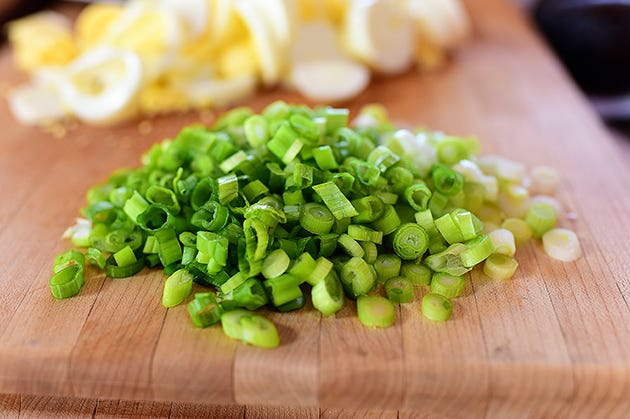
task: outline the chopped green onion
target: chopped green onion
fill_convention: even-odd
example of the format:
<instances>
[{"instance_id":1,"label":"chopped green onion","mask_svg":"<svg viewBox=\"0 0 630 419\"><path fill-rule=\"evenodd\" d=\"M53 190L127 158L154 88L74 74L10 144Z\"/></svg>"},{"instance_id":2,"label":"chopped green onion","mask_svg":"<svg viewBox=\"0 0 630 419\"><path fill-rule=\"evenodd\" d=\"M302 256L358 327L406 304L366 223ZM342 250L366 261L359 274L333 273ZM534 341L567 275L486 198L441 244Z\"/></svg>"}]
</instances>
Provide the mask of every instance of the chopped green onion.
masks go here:
<instances>
[{"instance_id":1,"label":"chopped green onion","mask_svg":"<svg viewBox=\"0 0 630 419\"><path fill-rule=\"evenodd\" d=\"M325 316L329 316L340 310L344 304L344 298L343 289L335 270L330 270L328 274L314 285L311 291L311 295L313 306Z\"/></svg>"},{"instance_id":2,"label":"chopped green onion","mask_svg":"<svg viewBox=\"0 0 630 419\"><path fill-rule=\"evenodd\" d=\"M393 205L386 205L382 216L370 224L375 229L381 231L384 235L388 235L394 232L402 223L400 218Z\"/></svg>"},{"instance_id":3,"label":"chopped green onion","mask_svg":"<svg viewBox=\"0 0 630 419\"><path fill-rule=\"evenodd\" d=\"M257 279L253 278L249 278L239 285L227 294L222 294L221 306L231 306L245 308L249 310L255 310L263 306L269 302L263 284Z\"/></svg>"},{"instance_id":4,"label":"chopped green onion","mask_svg":"<svg viewBox=\"0 0 630 419\"><path fill-rule=\"evenodd\" d=\"M289 118L289 122L292 128L304 139L310 144L317 142L319 140L320 134L319 127L314 121L307 117L298 114L294 114Z\"/></svg>"},{"instance_id":5,"label":"chopped green onion","mask_svg":"<svg viewBox=\"0 0 630 419\"><path fill-rule=\"evenodd\" d=\"M437 272L443 272L457 276L462 275L471 270L471 268L464 266L460 255L469 248L466 245L461 243L454 243L445 250L427 257L424 260L428 267Z\"/></svg>"},{"instance_id":6,"label":"chopped green onion","mask_svg":"<svg viewBox=\"0 0 630 419\"><path fill-rule=\"evenodd\" d=\"M430 285L430 289L432 293L439 294L447 298L455 298L461 296L465 289L466 282L464 276L460 275L461 276L452 275L442 272L437 272L433 274Z\"/></svg>"},{"instance_id":7,"label":"chopped green onion","mask_svg":"<svg viewBox=\"0 0 630 419\"><path fill-rule=\"evenodd\" d=\"M558 228L547 231L542 237L543 249L550 257L566 262L570 262L578 259L581 255L581 247L577 235L572 231L567 229Z\"/></svg>"},{"instance_id":8,"label":"chopped green onion","mask_svg":"<svg viewBox=\"0 0 630 419\"><path fill-rule=\"evenodd\" d=\"M375 262L378 255L378 251L377 247L375 243L370 241L361 241L359 243L363 249L364 253L363 259L369 264L373 264Z\"/></svg>"},{"instance_id":9,"label":"chopped green onion","mask_svg":"<svg viewBox=\"0 0 630 419\"><path fill-rule=\"evenodd\" d=\"M492 254L484 261L483 270L484 274L490 278L499 280L510 279L514 274L518 266L518 262L512 257L501 254Z\"/></svg>"},{"instance_id":10,"label":"chopped green onion","mask_svg":"<svg viewBox=\"0 0 630 419\"><path fill-rule=\"evenodd\" d=\"M431 191L424 182L421 182L408 186L404 191L405 198L410 206L416 211L422 211L427 209L429 201L432 195Z\"/></svg>"},{"instance_id":11,"label":"chopped green onion","mask_svg":"<svg viewBox=\"0 0 630 419\"><path fill-rule=\"evenodd\" d=\"M387 280L384 285L385 291L388 299L395 303L407 303L413 301L414 296L414 291L412 283L406 278L402 276L397 276L399 277L394 277Z\"/></svg>"},{"instance_id":12,"label":"chopped green onion","mask_svg":"<svg viewBox=\"0 0 630 419\"><path fill-rule=\"evenodd\" d=\"M279 346L280 341L278 333L274 324L263 316L257 315L245 310L240 309L224 312L221 317L221 322L224 333L230 337L251 345L263 348L274 348Z\"/></svg>"},{"instance_id":13,"label":"chopped green onion","mask_svg":"<svg viewBox=\"0 0 630 419\"><path fill-rule=\"evenodd\" d=\"M427 233L422 227L415 223L406 223L399 226L396 230L393 237L393 248L396 254L403 260L413 260L422 256L428 248L429 240Z\"/></svg>"},{"instance_id":14,"label":"chopped green onion","mask_svg":"<svg viewBox=\"0 0 630 419\"><path fill-rule=\"evenodd\" d=\"M399 276L402 263L401 259L395 254L379 254L373 264L373 266L376 271L377 275L377 279L379 283L383 283L387 280L393 277Z\"/></svg>"},{"instance_id":15,"label":"chopped green onion","mask_svg":"<svg viewBox=\"0 0 630 419\"><path fill-rule=\"evenodd\" d=\"M200 328L204 328L219 322L223 313L221 306L217 301L214 293L208 293L196 293L193 300L188 304L187 309L190 315L192 321L195 326Z\"/></svg>"},{"instance_id":16,"label":"chopped green onion","mask_svg":"<svg viewBox=\"0 0 630 419\"><path fill-rule=\"evenodd\" d=\"M400 271L400 275L408 279L415 286L426 286L430 284L432 275L432 272L430 268L423 264L415 262L403 262Z\"/></svg>"},{"instance_id":17,"label":"chopped green onion","mask_svg":"<svg viewBox=\"0 0 630 419\"><path fill-rule=\"evenodd\" d=\"M350 256L362 258L364 255L364 250L357 241L348 235L349 234L344 233L339 236L337 240L342 249Z\"/></svg>"},{"instance_id":18,"label":"chopped green onion","mask_svg":"<svg viewBox=\"0 0 630 419\"><path fill-rule=\"evenodd\" d=\"M435 164L431 171L431 179L436 190L442 194L449 196L455 195L461 191L463 187L463 177L458 173L446 166L441 164Z\"/></svg>"},{"instance_id":19,"label":"chopped green onion","mask_svg":"<svg viewBox=\"0 0 630 419\"><path fill-rule=\"evenodd\" d=\"M494 252L494 246L491 239L486 235L480 235L474 239L470 240L465 243L467 247L460 255L463 266L471 268L484 260Z\"/></svg>"},{"instance_id":20,"label":"chopped green onion","mask_svg":"<svg viewBox=\"0 0 630 419\"><path fill-rule=\"evenodd\" d=\"M366 294L372 289L375 284L375 277L374 277L370 266L360 257L352 257L342 266L340 279L348 296L356 299L358 296Z\"/></svg>"},{"instance_id":21,"label":"chopped green onion","mask_svg":"<svg viewBox=\"0 0 630 419\"><path fill-rule=\"evenodd\" d=\"M132 265L138 261L133 251L130 246L126 246L114 254L113 255L114 259L119 267L126 267Z\"/></svg>"},{"instance_id":22,"label":"chopped green onion","mask_svg":"<svg viewBox=\"0 0 630 419\"><path fill-rule=\"evenodd\" d=\"M352 222L361 224L362 223L367 223L375 221L383 215L385 208L382 200L375 196L369 195L368 196L351 201L352 204L358 212L358 214L352 218Z\"/></svg>"},{"instance_id":23,"label":"chopped green onion","mask_svg":"<svg viewBox=\"0 0 630 419\"><path fill-rule=\"evenodd\" d=\"M304 204L301 209L299 218L300 224L303 228L313 234L322 235L328 233L334 225L335 218L329 209L325 205L317 203L312 202Z\"/></svg>"},{"instance_id":24,"label":"chopped green onion","mask_svg":"<svg viewBox=\"0 0 630 419\"><path fill-rule=\"evenodd\" d=\"M340 219L348 217L353 217L358 215L358 211L357 211L335 183L329 181L313 186L313 190L320 196L324 203L332 213L336 219Z\"/></svg>"},{"instance_id":25,"label":"chopped green onion","mask_svg":"<svg viewBox=\"0 0 630 419\"><path fill-rule=\"evenodd\" d=\"M537 202L530 206L525 216L525 220L532 230L534 237L541 238L543 234L555 227L557 219L557 214L555 208L547 203Z\"/></svg>"},{"instance_id":26,"label":"chopped green onion","mask_svg":"<svg viewBox=\"0 0 630 419\"><path fill-rule=\"evenodd\" d=\"M368 227L362 225L352 224L347 227L347 234L355 240L360 241L365 241L372 242L376 244L382 244L383 233L380 231L374 230Z\"/></svg>"},{"instance_id":27,"label":"chopped green onion","mask_svg":"<svg viewBox=\"0 0 630 419\"><path fill-rule=\"evenodd\" d=\"M218 190L217 194L218 200L221 205L225 205L237 198L239 189L237 176L234 174L228 174L228 175L221 177L217 180L218 185L217 186Z\"/></svg>"},{"instance_id":28,"label":"chopped green onion","mask_svg":"<svg viewBox=\"0 0 630 419\"><path fill-rule=\"evenodd\" d=\"M332 148L328 145L324 145L313 149L313 156L318 166L321 170L330 170L335 169L339 166L335 158Z\"/></svg>"},{"instance_id":29,"label":"chopped green onion","mask_svg":"<svg viewBox=\"0 0 630 419\"><path fill-rule=\"evenodd\" d=\"M515 243L517 247L525 243L531 239L533 235L533 231L527 222L521 219L517 218L508 218L501 224L501 228L511 231L514 237Z\"/></svg>"},{"instance_id":30,"label":"chopped green onion","mask_svg":"<svg viewBox=\"0 0 630 419\"><path fill-rule=\"evenodd\" d=\"M333 263L329 260L324 257L319 257L316 262L315 266L305 280L308 283L312 286L314 286L318 283L324 279L329 275L333 268ZM295 275L292 271L291 273Z\"/></svg>"},{"instance_id":31,"label":"chopped green onion","mask_svg":"<svg viewBox=\"0 0 630 419\"><path fill-rule=\"evenodd\" d=\"M494 253L504 254L504 255L512 257L514 256L516 250L516 246L515 242L514 235L511 231L503 228L498 228L488 233L488 236L492 242L494 247Z\"/></svg>"},{"instance_id":32,"label":"chopped green onion","mask_svg":"<svg viewBox=\"0 0 630 419\"><path fill-rule=\"evenodd\" d=\"M282 249L276 249L268 254L263 263L262 267L261 272L264 277L268 279L274 278L279 276L286 272L289 267L290 259L286 252Z\"/></svg>"},{"instance_id":33,"label":"chopped green onion","mask_svg":"<svg viewBox=\"0 0 630 419\"><path fill-rule=\"evenodd\" d=\"M317 266L317 262L313 258L308 252L304 252L294 261L293 265L289 268L288 272L294 276L295 276L304 282L309 282L310 284L309 278L313 273Z\"/></svg>"},{"instance_id":34,"label":"chopped green onion","mask_svg":"<svg viewBox=\"0 0 630 419\"><path fill-rule=\"evenodd\" d=\"M269 135L267 119L259 115L251 115L244 123L244 132L245 136L251 147L257 148L267 142Z\"/></svg>"},{"instance_id":35,"label":"chopped green onion","mask_svg":"<svg viewBox=\"0 0 630 419\"><path fill-rule=\"evenodd\" d=\"M270 298L274 306L278 307L303 295L299 285L302 283L302 280L291 274L283 274L281 276L269 279L264 282L264 284L270 295Z\"/></svg>"},{"instance_id":36,"label":"chopped green onion","mask_svg":"<svg viewBox=\"0 0 630 419\"><path fill-rule=\"evenodd\" d=\"M165 282L162 299L162 303L164 307L173 307L178 305L184 301L189 296L192 291L192 275L185 269L179 269L169 276Z\"/></svg>"},{"instance_id":37,"label":"chopped green onion","mask_svg":"<svg viewBox=\"0 0 630 419\"><path fill-rule=\"evenodd\" d=\"M53 268L53 273L56 273L70 266L78 266L83 269L85 261L85 257L83 253L78 250L74 249L69 250L56 256L54 261Z\"/></svg>"},{"instance_id":38,"label":"chopped green onion","mask_svg":"<svg viewBox=\"0 0 630 419\"><path fill-rule=\"evenodd\" d=\"M433 321L440 322L448 320L451 315L453 307L449 299L439 294L429 293L424 296L422 300L422 312L424 316Z\"/></svg>"},{"instance_id":39,"label":"chopped green onion","mask_svg":"<svg viewBox=\"0 0 630 419\"><path fill-rule=\"evenodd\" d=\"M106 268L106 276L114 279L131 277L142 270L144 266L144 262L142 259L138 259L135 263L122 267L117 265L113 255L110 255L106 261L105 270Z\"/></svg>"},{"instance_id":40,"label":"chopped green onion","mask_svg":"<svg viewBox=\"0 0 630 419\"><path fill-rule=\"evenodd\" d=\"M394 324L396 317L396 311L392 302L385 298L380 296L370 296L362 295L357 300L357 314L360 322L367 327L372 327L387 328Z\"/></svg>"},{"instance_id":41,"label":"chopped green onion","mask_svg":"<svg viewBox=\"0 0 630 419\"><path fill-rule=\"evenodd\" d=\"M106 260L102 252L98 249L90 247L87 250L85 254L85 259L89 264L97 266L101 270L105 268Z\"/></svg>"},{"instance_id":42,"label":"chopped green onion","mask_svg":"<svg viewBox=\"0 0 630 419\"><path fill-rule=\"evenodd\" d=\"M74 264L69 264L54 273L50 279L49 284L53 297L57 299L63 299L72 297L78 294L84 283L84 279L83 266Z\"/></svg>"},{"instance_id":43,"label":"chopped green onion","mask_svg":"<svg viewBox=\"0 0 630 419\"><path fill-rule=\"evenodd\" d=\"M179 213L181 208L177 198L175 194L172 190L166 188L158 185L151 185L146 191L145 195L148 202L155 204L159 204L165 207L173 214Z\"/></svg>"}]
</instances>

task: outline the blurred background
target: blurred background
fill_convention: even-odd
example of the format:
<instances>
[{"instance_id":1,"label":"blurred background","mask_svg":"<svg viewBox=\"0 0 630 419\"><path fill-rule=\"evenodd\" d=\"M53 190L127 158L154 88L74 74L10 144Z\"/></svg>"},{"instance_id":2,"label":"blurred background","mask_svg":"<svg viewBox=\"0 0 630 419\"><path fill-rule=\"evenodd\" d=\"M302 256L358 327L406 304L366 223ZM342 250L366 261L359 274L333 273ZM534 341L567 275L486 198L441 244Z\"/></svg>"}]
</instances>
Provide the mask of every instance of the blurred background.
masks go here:
<instances>
[{"instance_id":1,"label":"blurred background","mask_svg":"<svg viewBox=\"0 0 630 419\"><path fill-rule=\"evenodd\" d=\"M595 110L609 123L624 130L630 130L630 0L512 0L531 18L533 23L548 42L577 84L589 98ZM5 23L10 20L44 8L54 3L48 0L0 0L0 22Z\"/></svg>"}]
</instances>

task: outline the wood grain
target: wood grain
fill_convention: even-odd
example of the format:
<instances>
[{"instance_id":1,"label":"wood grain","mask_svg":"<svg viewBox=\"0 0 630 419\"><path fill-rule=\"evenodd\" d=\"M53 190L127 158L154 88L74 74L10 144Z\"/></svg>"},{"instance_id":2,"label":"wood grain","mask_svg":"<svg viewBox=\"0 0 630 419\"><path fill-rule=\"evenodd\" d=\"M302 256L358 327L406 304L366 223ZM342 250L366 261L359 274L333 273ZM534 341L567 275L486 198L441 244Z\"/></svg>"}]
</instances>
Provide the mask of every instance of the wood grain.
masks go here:
<instances>
[{"instance_id":1,"label":"wood grain","mask_svg":"<svg viewBox=\"0 0 630 419\"><path fill-rule=\"evenodd\" d=\"M206 417L361 417L365 416L410 418L521 417L621 418L630 416L630 195L630 165L577 90L526 21L504 0L467 1L475 28L473 39L442 72L420 75L412 71L396 78L377 78L359 98L347 104L353 112L366 103L383 102L396 122L480 137L485 153L499 153L531 165L555 166L564 176L558 198L578 219L562 218L559 223L577 231L585 256L573 264L550 260L535 241L517 251L520 269L512 281L492 281L473 270L464 296L455 301L453 320L438 326L421 317L418 302L400 306L395 326L386 330L370 330L359 325L352 302L332 318L323 318L309 306L303 312L287 314L267 313L278 323L283 345L272 352L246 347L224 337L218 327L200 330L190 325L184 306L166 310L159 305L163 275L148 270L130 280L107 280L93 271L79 297L66 301L53 301L47 283L54 254L70 246L59 237L76 216L88 187L105 179L116 167L138 165L140 154L156 141L174 136L181 126L201 119L194 113L150 119L151 132L140 132L136 123L106 129L67 124L64 138L14 123L3 100L0 104L0 188L5 195L0 206L0 387L0 392L40 394L46 397L2 396L0 402L9 415L42 417L65 405L78 415ZM269 89L243 103L258 110L274 99L303 102L297 95ZM1 91L20 80L5 45L0 52ZM80 397L58 400L51 395Z\"/></svg>"}]
</instances>

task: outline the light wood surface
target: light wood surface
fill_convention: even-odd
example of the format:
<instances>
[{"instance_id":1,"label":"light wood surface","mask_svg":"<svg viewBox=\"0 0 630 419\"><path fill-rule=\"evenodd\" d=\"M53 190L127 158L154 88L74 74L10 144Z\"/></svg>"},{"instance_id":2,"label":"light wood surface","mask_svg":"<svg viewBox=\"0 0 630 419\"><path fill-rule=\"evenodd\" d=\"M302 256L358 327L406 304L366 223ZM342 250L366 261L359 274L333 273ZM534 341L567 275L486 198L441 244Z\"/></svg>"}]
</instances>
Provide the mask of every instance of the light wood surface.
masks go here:
<instances>
[{"instance_id":1,"label":"light wood surface","mask_svg":"<svg viewBox=\"0 0 630 419\"><path fill-rule=\"evenodd\" d=\"M151 133L141 133L136 123L116 128L69 126L63 139L13 122L4 103L0 104L0 189L3 193L0 222L0 392L76 397L72 401L51 397L5 396L1 406L21 412L64 405L79 415L99 415L99 408L122 415L140 409L138 414L186 416L185 403L207 403L194 409L214 409L213 405L291 405L302 411L283 411L286 418L299 414L344 417L362 414L355 409L383 409L400 417L429 417L434 413L449 417L550 417L621 418L630 413L630 167L591 110L521 15L502 0L468 1L476 29L473 38L450 67L439 73L421 76L413 72L393 79L379 80L348 106L354 110L368 102L385 103L395 121L480 137L486 153L499 153L530 165L543 164L557 167L564 175L559 198L579 218L560 222L579 233L585 256L573 264L549 260L538 243L531 243L516 253L521 266L512 281L492 281L473 271L464 296L456 300L453 319L440 326L422 318L418 302L400 306L396 325L384 331L361 328L351 304L333 318L322 318L311 308L287 315L269 314L278 324L283 344L278 350L266 351L243 346L224 337L219 329L198 330L189 323L184 305L167 311L159 305L163 275L149 270L129 280L110 280L92 271L78 298L54 302L47 284L54 255L70 246L59 237L77 215L88 187L101 181L116 167L138 165L140 154L154 142L175 135L182 125L200 120L198 114L176 115L153 120ZM268 90L245 102L257 110L278 97L301 103L299 96ZM4 46L0 58L3 91L19 79ZM269 417L263 408L222 407L237 417ZM145 405L129 402L80 402L100 398L170 402Z\"/></svg>"}]
</instances>

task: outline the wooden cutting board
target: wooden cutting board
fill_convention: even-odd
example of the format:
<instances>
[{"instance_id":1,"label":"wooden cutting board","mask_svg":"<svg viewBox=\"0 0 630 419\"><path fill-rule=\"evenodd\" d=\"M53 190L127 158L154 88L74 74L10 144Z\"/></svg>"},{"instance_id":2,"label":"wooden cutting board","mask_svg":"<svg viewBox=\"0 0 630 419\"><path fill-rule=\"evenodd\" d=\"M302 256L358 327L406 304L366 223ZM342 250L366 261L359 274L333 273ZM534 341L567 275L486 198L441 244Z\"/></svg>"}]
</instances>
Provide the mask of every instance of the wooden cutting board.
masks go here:
<instances>
[{"instance_id":1,"label":"wooden cutting board","mask_svg":"<svg viewBox=\"0 0 630 419\"><path fill-rule=\"evenodd\" d=\"M90 397L204 402L209 403L407 409L459 418L480 416L503 417L622 417L630 412L630 170L595 115L523 17L503 0L469 1L475 32L470 43L444 71L424 76L414 72L392 79L378 80L348 107L356 111L363 103L380 102L387 106L394 121L480 137L485 153L499 153L531 165L556 166L564 175L558 199L578 218L560 222L578 232L585 255L575 263L563 263L547 258L538 242L518 250L519 270L512 281L492 281L473 271L464 296L456 300L452 321L435 325L421 316L418 302L399 306L397 324L386 330L369 330L359 325L352 303L332 318L323 318L311 308L288 314L268 313L278 325L283 345L271 351L248 347L226 338L218 327L201 330L192 327L184 305L166 311L159 303L164 276L149 270L131 279L112 280L92 271L79 297L55 302L47 284L54 255L70 246L59 237L78 214L88 187L102 181L117 167L138 165L141 153L156 141L175 135L181 126L200 120L199 114L176 115L115 128L100 128L72 125L50 132L18 125L9 114L5 103L0 104L0 192L0 392ZM5 91L20 79L4 46L0 58L1 90ZM244 103L258 110L277 97L300 103L300 97L280 91L265 91Z\"/></svg>"}]
</instances>

